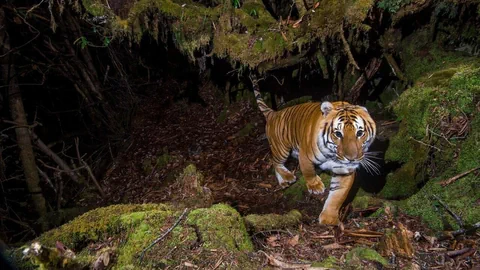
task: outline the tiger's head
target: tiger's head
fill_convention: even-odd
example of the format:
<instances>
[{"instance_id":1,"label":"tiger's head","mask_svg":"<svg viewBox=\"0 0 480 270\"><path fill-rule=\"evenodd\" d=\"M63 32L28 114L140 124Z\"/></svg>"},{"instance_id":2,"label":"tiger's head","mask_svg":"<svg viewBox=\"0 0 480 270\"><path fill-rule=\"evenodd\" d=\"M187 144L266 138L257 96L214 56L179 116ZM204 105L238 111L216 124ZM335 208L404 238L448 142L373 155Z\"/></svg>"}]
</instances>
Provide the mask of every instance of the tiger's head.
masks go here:
<instances>
[{"instance_id":1,"label":"tiger's head","mask_svg":"<svg viewBox=\"0 0 480 270\"><path fill-rule=\"evenodd\" d=\"M372 157L372 154L368 152L368 148L375 139L376 131L376 125L365 107L350 104L346 102L323 102L320 107L324 117L324 122L321 141L324 144L320 148L325 156L330 158L337 164L350 168L358 168L359 165L363 165L367 171L377 171L376 164L368 157Z\"/></svg>"}]
</instances>

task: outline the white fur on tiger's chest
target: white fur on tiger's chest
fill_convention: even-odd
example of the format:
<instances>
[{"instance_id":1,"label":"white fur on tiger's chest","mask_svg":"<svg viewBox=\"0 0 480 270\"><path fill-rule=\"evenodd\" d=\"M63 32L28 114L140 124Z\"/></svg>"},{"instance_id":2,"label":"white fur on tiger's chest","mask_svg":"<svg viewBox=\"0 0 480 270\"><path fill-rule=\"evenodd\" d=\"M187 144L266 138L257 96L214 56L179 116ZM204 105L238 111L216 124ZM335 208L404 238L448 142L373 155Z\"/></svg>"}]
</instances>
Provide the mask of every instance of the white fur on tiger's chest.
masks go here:
<instances>
[{"instance_id":1,"label":"white fur on tiger's chest","mask_svg":"<svg viewBox=\"0 0 480 270\"><path fill-rule=\"evenodd\" d=\"M336 162L332 160L328 160L320 165L320 168L323 170L330 171L334 173L335 174L347 174L351 173L356 170L359 166L359 164L355 164L349 165L351 164L343 164Z\"/></svg>"}]
</instances>

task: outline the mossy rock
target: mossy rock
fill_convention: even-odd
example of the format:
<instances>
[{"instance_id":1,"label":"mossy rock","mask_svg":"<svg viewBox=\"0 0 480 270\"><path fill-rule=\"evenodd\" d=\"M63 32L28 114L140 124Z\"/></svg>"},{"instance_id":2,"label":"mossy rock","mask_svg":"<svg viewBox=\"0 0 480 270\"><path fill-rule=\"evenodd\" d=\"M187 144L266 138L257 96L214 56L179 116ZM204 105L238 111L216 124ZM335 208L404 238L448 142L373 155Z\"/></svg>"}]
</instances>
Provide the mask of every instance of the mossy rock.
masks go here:
<instances>
[{"instance_id":1,"label":"mossy rock","mask_svg":"<svg viewBox=\"0 0 480 270\"><path fill-rule=\"evenodd\" d=\"M378 269L377 267L367 264L365 261L377 263L384 267L388 265L388 261L384 258L376 251L372 249L363 247L356 247L347 253L345 257L345 265L350 269Z\"/></svg>"},{"instance_id":2,"label":"mossy rock","mask_svg":"<svg viewBox=\"0 0 480 270\"><path fill-rule=\"evenodd\" d=\"M465 224L472 224L480 219L480 208L477 202L480 198L480 185L474 175L467 175L447 187L440 187L439 182L476 167L480 166L480 161L478 157L480 153L480 122L477 105L480 98L480 69L478 63L460 64L454 65L459 60L444 59L445 64L436 71L429 70L426 76L418 77L414 86L406 90L394 104L394 111L401 122L399 133L391 138L390 144L385 156L385 160L403 163L402 167L388 176L386 185L379 195L385 198L406 199L398 204L409 214L421 217L428 226L435 230L458 228L456 224L432 196L436 195L465 220ZM456 135L448 137L444 135L445 127L454 126L451 121L456 118L465 118L469 123L469 132L465 139L451 138L460 136Z\"/></svg>"},{"instance_id":3,"label":"mossy rock","mask_svg":"<svg viewBox=\"0 0 480 270\"><path fill-rule=\"evenodd\" d=\"M366 209L370 207L380 206L382 205L384 200L383 199L374 197L370 194L365 193L361 195L359 194L356 195L351 204L354 209Z\"/></svg>"},{"instance_id":4,"label":"mossy rock","mask_svg":"<svg viewBox=\"0 0 480 270\"><path fill-rule=\"evenodd\" d=\"M154 269L180 265L185 260L204 267L215 262L207 261L207 257L211 258L210 250L215 249L226 252L235 258L243 258L238 263L243 266L256 268L255 261L249 260L244 251L252 251L253 247L240 214L230 206L222 204L215 205L209 208L203 208L192 210L177 226L173 226L183 212L171 205L159 204L145 204L143 205L114 205L90 211L66 224L58 228L45 233L35 240L45 247L55 248L55 242L60 241L75 252L76 258L64 269L73 269L73 264L87 267L91 265L105 249L97 250L89 248L90 244L110 243L107 250L116 258L110 261L110 269ZM20 260L23 248L14 250L17 265L22 265L22 269L36 269L32 262ZM151 247L146 253L142 252L146 248L170 228L174 228L162 240ZM196 248L196 252L191 251Z\"/></svg>"},{"instance_id":5,"label":"mossy rock","mask_svg":"<svg viewBox=\"0 0 480 270\"><path fill-rule=\"evenodd\" d=\"M208 249L225 248L231 251L252 251L253 247L252 243L247 233L243 219L235 209L225 204L217 204L209 208L204 208L193 210L189 215L187 219L187 224L196 227L203 242L203 246Z\"/></svg>"},{"instance_id":6,"label":"mossy rock","mask_svg":"<svg viewBox=\"0 0 480 270\"><path fill-rule=\"evenodd\" d=\"M440 176L430 181L415 195L401 202L401 206L408 214L420 216L425 223L435 230L442 230L452 228L458 229L458 225L445 211L431 195L436 195L455 213L462 217L466 225L472 225L480 220L480 206L478 202L480 199L480 181L474 174L470 174L443 188L438 182L466 171L480 166L480 159L478 158L480 151L480 117L477 116L472 122L472 130L465 142L462 143L460 152L457 160L451 160L450 165L450 169Z\"/></svg>"},{"instance_id":7,"label":"mossy rock","mask_svg":"<svg viewBox=\"0 0 480 270\"><path fill-rule=\"evenodd\" d=\"M247 229L252 232L258 232L272 230L291 228L295 228L301 222L302 214L297 210L292 210L284 215L276 214L270 214L262 215L254 214L248 215L244 218Z\"/></svg>"}]
</instances>

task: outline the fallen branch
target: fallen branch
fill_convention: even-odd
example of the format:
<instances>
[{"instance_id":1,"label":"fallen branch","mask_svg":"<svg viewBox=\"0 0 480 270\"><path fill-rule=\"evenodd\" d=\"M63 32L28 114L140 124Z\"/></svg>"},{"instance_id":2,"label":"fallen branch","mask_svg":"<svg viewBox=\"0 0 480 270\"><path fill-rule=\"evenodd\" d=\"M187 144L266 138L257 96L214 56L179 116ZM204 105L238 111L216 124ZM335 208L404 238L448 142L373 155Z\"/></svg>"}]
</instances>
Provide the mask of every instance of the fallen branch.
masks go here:
<instances>
[{"instance_id":1,"label":"fallen branch","mask_svg":"<svg viewBox=\"0 0 480 270\"><path fill-rule=\"evenodd\" d=\"M476 168L471 169L465 172L461 173L446 180L439 182L439 184L443 187L444 187L451 184L461 178L475 171L480 169L480 167L476 167Z\"/></svg>"},{"instance_id":2,"label":"fallen branch","mask_svg":"<svg viewBox=\"0 0 480 270\"><path fill-rule=\"evenodd\" d=\"M452 211L438 196L434 194L435 195L432 195L443 207L455 220L460 227L460 228L464 228L464 223L460 216L459 216Z\"/></svg>"},{"instance_id":3,"label":"fallen branch","mask_svg":"<svg viewBox=\"0 0 480 270\"><path fill-rule=\"evenodd\" d=\"M356 231L344 230L344 233L347 235L356 237L375 238L379 238L383 236L385 234L377 232L366 230L360 230Z\"/></svg>"},{"instance_id":4,"label":"fallen branch","mask_svg":"<svg viewBox=\"0 0 480 270\"><path fill-rule=\"evenodd\" d=\"M79 161L85 168L88 172L99 192L102 197L105 197L105 194L103 190L97 180L92 171L90 167L82 158L79 151L79 141L78 136L76 139L75 137L75 142L77 154Z\"/></svg>"},{"instance_id":5,"label":"fallen branch","mask_svg":"<svg viewBox=\"0 0 480 270\"><path fill-rule=\"evenodd\" d=\"M188 209L189 208L185 208L183 212L172 226L164 233L152 242L148 247L143 250L140 256L140 263L141 263L146 252L150 249L157 243L164 239L175 227L179 225L180 222L186 214Z\"/></svg>"},{"instance_id":6,"label":"fallen branch","mask_svg":"<svg viewBox=\"0 0 480 270\"><path fill-rule=\"evenodd\" d=\"M448 239L452 239L457 236L460 235L476 231L476 230L480 229L480 222L477 222L469 228L467 229L463 228L452 232L446 232L444 236L441 237L437 240L442 241Z\"/></svg>"},{"instance_id":7,"label":"fallen branch","mask_svg":"<svg viewBox=\"0 0 480 270\"><path fill-rule=\"evenodd\" d=\"M390 66L395 75L396 76L402 81L407 82L408 80L407 78L402 71L393 57L390 53L384 53L385 58Z\"/></svg>"},{"instance_id":8,"label":"fallen branch","mask_svg":"<svg viewBox=\"0 0 480 270\"><path fill-rule=\"evenodd\" d=\"M43 152L48 156L63 169L64 172L68 174L73 181L77 183L80 183L80 181L77 174L69 167L67 163L48 147L32 130L30 133L33 140L42 152Z\"/></svg>"},{"instance_id":9,"label":"fallen branch","mask_svg":"<svg viewBox=\"0 0 480 270\"><path fill-rule=\"evenodd\" d=\"M357 80L350 90L350 94L352 97L352 101L355 103L360 95L360 91L368 80L370 80L376 73L380 67L382 63L381 59L377 58L373 58L367 65L366 70L365 72L362 72L362 74Z\"/></svg>"},{"instance_id":10,"label":"fallen branch","mask_svg":"<svg viewBox=\"0 0 480 270\"><path fill-rule=\"evenodd\" d=\"M446 255L450 257L455 257L466 253L472 250L472 248L463 248L463 249L451 251L446 252Z\"/></svg>"}]
</instances>

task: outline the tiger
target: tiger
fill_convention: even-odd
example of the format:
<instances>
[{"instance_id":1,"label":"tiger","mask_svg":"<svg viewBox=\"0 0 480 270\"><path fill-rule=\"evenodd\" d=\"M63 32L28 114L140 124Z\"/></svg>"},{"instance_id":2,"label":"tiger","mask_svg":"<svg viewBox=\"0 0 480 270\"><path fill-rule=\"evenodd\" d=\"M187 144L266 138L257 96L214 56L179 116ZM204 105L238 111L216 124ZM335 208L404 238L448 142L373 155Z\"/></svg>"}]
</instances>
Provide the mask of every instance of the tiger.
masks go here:
<instances>
[{"instance_id":1,"label":"tiger","mask_svg":"<svg viewBox=\"0 0 480 270\"><path fill-rule=\"evenodd\" d=\"M347 196L354 182L356 169L361 165L368 171L378 170L378 164L371 160L373 153L369 153L368 149L375 139L376 133L376 124L365 107L348 103L344 101L328 102L310 102L296 105L276 111L267 106L261 96L256 75L250 75L255 97L259 109L266 119L265 129L272 156L271 158L278 183L281 187L286 187L296 181L295 175L284 166L289 155L298 159L301 172L305 180L309 192L313 194L322 194L325 190L325 186L315 171L315 167L319 166L322 171L332 171L330 191L318 219L320 224L331 225L340 225L339 211Z\"/></svg>"}]
</instances>

